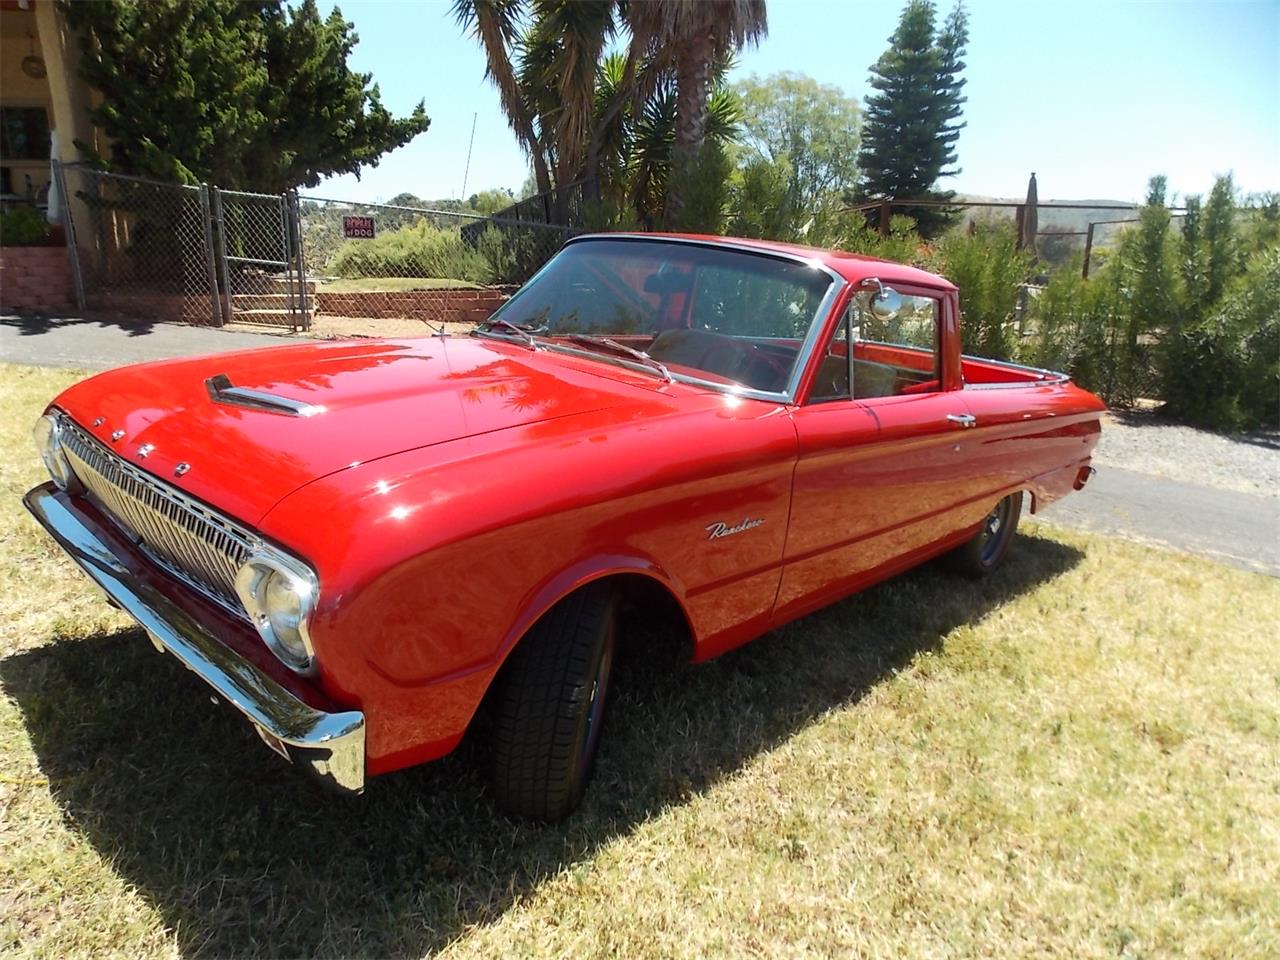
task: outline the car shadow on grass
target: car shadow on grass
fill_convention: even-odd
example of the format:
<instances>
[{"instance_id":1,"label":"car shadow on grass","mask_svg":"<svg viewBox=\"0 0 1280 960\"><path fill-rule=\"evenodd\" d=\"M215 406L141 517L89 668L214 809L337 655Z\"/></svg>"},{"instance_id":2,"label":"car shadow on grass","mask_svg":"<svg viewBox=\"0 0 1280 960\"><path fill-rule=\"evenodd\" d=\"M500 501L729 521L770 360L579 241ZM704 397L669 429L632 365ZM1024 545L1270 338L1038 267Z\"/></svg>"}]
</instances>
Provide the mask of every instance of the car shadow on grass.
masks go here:
<instances>
[{"instance_id":1,"label":"car shadow on grass","mask_svg":"<svg viewBox=\"0 0 1280 960\"><path fill-rule=\"evenodd\" d=\"M494 808L484 785L485 755L478 740L435 764L373 780L360 799L328 796L283 763L231 711L210 706L207 689L172 658L158 656L138 630L51 643L0 661L0 681L20 706L37 758L68 824L157 908L185 956L420 955L439 949L472 927L496 921L518 897L664 810L694 797L833 708L850 706L922 652L941 646L950 630L979 620L1008 600L1057 578L1084 559L1077 549L1034 534L1020 539L1001 572L975 584L926 566L799 621L703 666L673 664L674 644L644 637L620 660L600 762L584 806L565 824L551 827L509 820Z\"/></svg>"}]
</instances>

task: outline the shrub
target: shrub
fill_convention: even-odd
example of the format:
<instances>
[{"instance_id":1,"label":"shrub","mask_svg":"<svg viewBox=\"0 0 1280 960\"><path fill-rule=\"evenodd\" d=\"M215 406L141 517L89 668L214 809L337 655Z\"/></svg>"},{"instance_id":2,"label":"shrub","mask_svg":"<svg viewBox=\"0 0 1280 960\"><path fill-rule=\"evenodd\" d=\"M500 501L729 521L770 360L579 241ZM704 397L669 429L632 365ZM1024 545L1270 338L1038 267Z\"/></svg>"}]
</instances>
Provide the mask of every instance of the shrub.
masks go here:
<instances>
[{"instance_id":1,"label":"shrub","mask_svg":"<svg viewBox=\"0 0 1280 960\"><path fill-rule=\"evenodd\" d=\"M910 217L898 214L891 218L889 236L883 236L869 225L864 214L856 212L851 216L846 217L843 229L835 231L832 245L850 252L892 261L920 266L927 266L933 253L916 231L916 221Z\"/></svg>"},{"instance_id":2,"label":"shrub","mask_svg":"<svg viewBox=\"0 0 1280 960\"><path fill-rule=\"evenodd\" d=\"M1217 309L1206 319L1171 332L1162 345L1162 389L1167 414L1183 422L1204 427L1233 430L1255 425L1280 423L1280 246L1256 255Z\"/></svg>"},{"instance_id":3,"label":"shrub","mask_svg":"<svg viewBox=\"0 0 1280 960\"><path fill-rule=\"evenodd\" d=\"M379 235L373 239L347 241L340 246L327 268L341 278L393 277L447 278L482 284L493 283L498 275L492 262L483 252L470 246L463 240L458 231L433 227L424 220L413 225Z\"/></svg>"},{"instance_id":4,"label":"shrub","mask_svg":"<svg viewBox=\"0 0 1280 960\"><path fill-rule=\"evenodd\" d=\"M40 244L47 240L50 234L49 225L39 210L30 206L17 206L0 214L0 246L26 246Z\"/></svg>"},{"instance_id":5,"label":"shrub","mask_svg":"<svg viewBox=\"0 0 1280 960\"><path fill-rule=\"evenodd\" d=\"M1030 335L1020 343L1017 353L1020 362L1068 373L1076 382L1112 403L1122 391L1125 322L1121 297L1112 277L1104 274L1086 280L1082 277L1079 257L1051 275L1048 284L1031 302L1029 308Z\"/></svg>"},{"instance_id":6,"label":"shrub","mask_svg":"<svg viewBox=\"0 0 1280 960\"><path fill-rule=\"evenodd\" d=\"M508 224L487 226L476 240L475 250L489 265L489 283L514 285L526 282L550 257L562 241L561 235L554 231L536 227L524 227Z\"/></svg>"},{"instance_id":7,"label":"shrub","mask_svg":"<svg viewBox=\"0 0 1280 960\"><path fill-rule=\"evenodd\" d=\"M938 245L934 268L959 288L964 352L1002 360L1012 359L1017 338L1012 323L1021 285L1027 281L1031 267L1030 255L1017 249L1017 235L1011 224L978 226L972 234L958 229L946 235Z\"/></svg>"}]
</instances>

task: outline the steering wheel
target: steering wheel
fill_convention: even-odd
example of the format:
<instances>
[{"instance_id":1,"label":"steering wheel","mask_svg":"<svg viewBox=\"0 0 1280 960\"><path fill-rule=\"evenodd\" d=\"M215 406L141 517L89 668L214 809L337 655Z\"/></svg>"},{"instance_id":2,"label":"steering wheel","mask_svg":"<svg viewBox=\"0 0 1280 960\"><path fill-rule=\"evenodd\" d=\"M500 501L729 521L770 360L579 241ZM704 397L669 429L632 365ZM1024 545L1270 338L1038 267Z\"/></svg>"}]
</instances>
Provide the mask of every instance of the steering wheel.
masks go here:
<instances>
[{"instance_id":1,"label":"steering wheel","mask_svg":"<svg viewBox=\"0 0 1280 960\"><path fill-rule=\"evenodd\" d=\"M741 382L756 389L779 389L790 370L781 360L760 349L759 345L710 331L691 329L663 331L650 345L648 351L651 356L662 361L702 370Z\"/></svg>"},{"instance_id":2,"label":"steering wheel","mask_svg":"<svg viewBox=\"0 0 1280 960\"><path fill-rule=\"evenodd\" d=\"M790 373L790 366L772 352L762 349L758 343L740 341L735 339L734 345L746 354L746 376L742 379L755 389L774 391L782 390Z\"/></svg>"}]
</instances>

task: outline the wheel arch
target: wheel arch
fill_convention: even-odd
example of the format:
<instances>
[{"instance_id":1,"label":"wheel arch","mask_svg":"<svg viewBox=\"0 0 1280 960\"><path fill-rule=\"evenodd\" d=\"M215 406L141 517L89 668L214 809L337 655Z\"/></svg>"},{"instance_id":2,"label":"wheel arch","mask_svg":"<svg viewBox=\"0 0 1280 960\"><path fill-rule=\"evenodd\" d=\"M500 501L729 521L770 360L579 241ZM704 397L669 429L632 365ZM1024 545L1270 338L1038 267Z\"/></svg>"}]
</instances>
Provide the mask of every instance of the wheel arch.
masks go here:
<instances>
[{"instance_id":1,"label":"wheel arch","mask_svg":"<svg viewBox=\"0 0 1280 960\"><path fill-rule=\"evenodd\" d=\"M491 691L511 654L536 624L561 602L586 587L606 581L615 584L621 596L646 610L645 617L672 622L681 632L682 653L691 658L696 648L696 632L679 584L654 562L640 557L616 555L583 561L546 580L522 606L522 613L506 633L497 653L495 667L486 692Z\"/></svg>"}]
</instances>

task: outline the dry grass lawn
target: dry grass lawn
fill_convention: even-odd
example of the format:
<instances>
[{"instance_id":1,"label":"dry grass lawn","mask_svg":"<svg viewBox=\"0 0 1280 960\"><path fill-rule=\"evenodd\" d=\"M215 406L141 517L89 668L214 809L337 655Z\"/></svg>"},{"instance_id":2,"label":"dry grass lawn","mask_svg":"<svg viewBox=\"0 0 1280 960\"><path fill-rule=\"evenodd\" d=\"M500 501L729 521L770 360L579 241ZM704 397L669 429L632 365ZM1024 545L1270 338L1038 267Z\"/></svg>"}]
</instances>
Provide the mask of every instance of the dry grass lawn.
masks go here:
<instances>
[{"instance_id":1,"label":"dry grass lawn","mask_svg":"<svg viewBox=\"0 0 1280 960\"><path fill-rule=\"evenodd\" d=\"M1280 943L1280 582L1137 545L1029 527L1002 573L976 586L925 568L815 615L706 666L676 666L646 645L623 662L597 779L583 810L559 829L510 822L494 811L485 791L479 746L419 770L374 781L364 798L346 803L320 793L288 769L181 669L95 596L22 511L18 496L42 474L26 432L46 400L74 374L0 366L0 685L0 951L18 956L445 955L455 957L954 957L1278 957Z\"/></svg>"}]
</instances>

